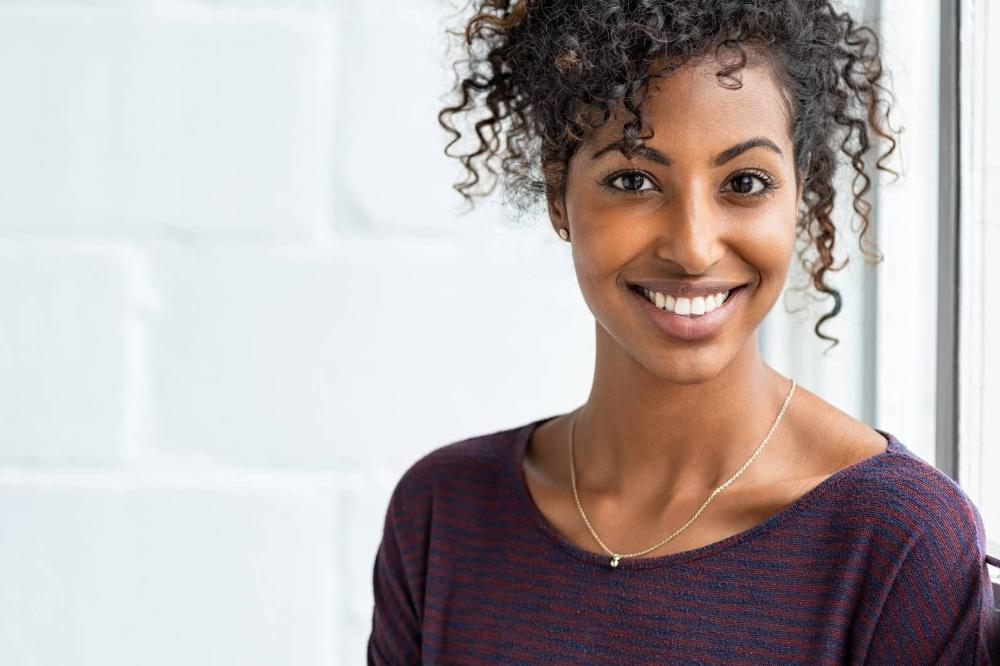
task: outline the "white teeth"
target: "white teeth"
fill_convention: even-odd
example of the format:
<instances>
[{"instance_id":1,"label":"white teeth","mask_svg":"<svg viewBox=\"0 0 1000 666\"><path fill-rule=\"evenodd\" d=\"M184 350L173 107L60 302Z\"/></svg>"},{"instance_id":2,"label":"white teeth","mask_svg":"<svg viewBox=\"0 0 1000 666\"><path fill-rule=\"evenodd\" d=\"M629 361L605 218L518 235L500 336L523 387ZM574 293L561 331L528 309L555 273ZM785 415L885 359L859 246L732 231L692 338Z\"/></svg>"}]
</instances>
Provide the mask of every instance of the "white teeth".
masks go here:
<instances>
[{"instance_id":1,"label":"white teeth","mask_svg":"<svg viewBox=\"0 0 1000 666\"><path fill-rule=\"evenodd\" d=\"M660 308L665 309L679 315L692 316L700 316L711 312L721 306L729 295L729 291L703 296L699 296L692 299L687 297L675 297L671 295L652 291L647 288L641 288L642 292L646 298Z\"/></svg>"}]
</instances>

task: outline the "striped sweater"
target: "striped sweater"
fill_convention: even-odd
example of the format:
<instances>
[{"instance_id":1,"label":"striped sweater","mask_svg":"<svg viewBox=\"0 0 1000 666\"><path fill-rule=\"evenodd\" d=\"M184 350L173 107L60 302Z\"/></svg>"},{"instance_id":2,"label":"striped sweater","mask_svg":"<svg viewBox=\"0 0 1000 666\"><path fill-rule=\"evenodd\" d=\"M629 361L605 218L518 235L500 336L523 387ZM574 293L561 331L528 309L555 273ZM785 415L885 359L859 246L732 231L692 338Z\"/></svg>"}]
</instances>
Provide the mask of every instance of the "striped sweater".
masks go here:
<instances>
[{"instance_id":1,"label":"striped sweater","mask_svg":"<svg viewBox=\"0 0 1000 666\"><path fill-rule=\"evenodd\" d=\"M877 664L992 664L998 638L986 557L984 527L978 510L959 486L883 430L888 449L833 474L806 494L751 529L693 550L659 556L624 559L612 569L608 557L578 548L553 527L534 502L520 467L531 432L553 415L520 426L451 443L431 451L407 469L392 492L373 568L374 606L367 648L368 664Z\"/></svg>"}]
</instances>

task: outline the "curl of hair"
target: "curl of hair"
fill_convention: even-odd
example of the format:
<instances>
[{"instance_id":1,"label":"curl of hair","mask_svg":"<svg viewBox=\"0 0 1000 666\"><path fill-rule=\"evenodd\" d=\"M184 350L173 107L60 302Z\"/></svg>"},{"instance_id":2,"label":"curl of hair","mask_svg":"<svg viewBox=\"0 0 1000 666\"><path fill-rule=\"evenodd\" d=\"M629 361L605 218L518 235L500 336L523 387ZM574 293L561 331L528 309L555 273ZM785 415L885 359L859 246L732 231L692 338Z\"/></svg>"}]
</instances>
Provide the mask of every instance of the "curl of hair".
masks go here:
<instances>
[{"instance_id":1,"label":"curl of hair","mask_svg":"<svg viewBox=\"0 0 1000 666\"><path fill-rule=\"evenodd\" d=\"M726 64L716 73L721 86L740 87L737 71L746 65L748 51L763 58L778 78L789 105L796 180L803 188L796 223L797 253L816 291L833 299L833 307L818 319L813 330L822 339L839 343L820 328L841 310L841 293L828 282L828 274L846 267L835 262L836 227L832 218L836 193L834 178L841 158L853 168L852 207L860 220L858 243L866 259L876 263L883 258L870 236L869 165L874 144L884 138L889 147L874 160L875 168L899 176L884 163L898 145L888 121L892 93L884 86L878 34L826 0L605 0L581 3L570 0L470 0L472 16L461 31L449 33L463 40L463 57L455 63L455 103L440 110L438 122L452 137L443 152L460 160L467 175L453 186L470 205L474 196L489 195L501 181L507 201L523 212L547 198L563 196L568 164L585 137L608 121L619 107L634 118L623 124L623 145L628 153L644 141L641 107L652 78L665 75L691 61L713 55ZM481 110L486 112L473 123L474 145L465 153L448 152L463 136L452 121L458 116L471 117ZM486 188L481 186L483 172L492 176ZM736 58L722 58L723 50Z\"/></svg>"}]
</instances>

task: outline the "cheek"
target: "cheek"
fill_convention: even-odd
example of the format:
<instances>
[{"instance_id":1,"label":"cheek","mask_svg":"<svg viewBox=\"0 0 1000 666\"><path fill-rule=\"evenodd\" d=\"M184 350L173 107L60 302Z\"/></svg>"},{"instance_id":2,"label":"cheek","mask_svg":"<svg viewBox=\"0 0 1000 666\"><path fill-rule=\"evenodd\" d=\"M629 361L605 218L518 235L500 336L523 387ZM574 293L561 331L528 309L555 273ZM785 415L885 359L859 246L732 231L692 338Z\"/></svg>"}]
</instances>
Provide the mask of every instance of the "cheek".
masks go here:
<instances>
[{"instance_id":1,"label":"cheek","mask_svg":"<svg viewBox=\"0 0 1000 666\"><path fill-rule=\"evenodd\" d=\"M739 223L739 229L731 237L731 247L740 254L742 259L751 265L760 273L762 279L769 279L773 277L783 278L787 270L794 250L795 236L795 218L775 211L775 214L759 216Z\"/></svg>"},{"instance_id":2,"label":"cheek","mask_svg":"<svg viewBox=\"0 0 1000 666\"><path fill-rule=\"evenodd\" d=\"M601 206L596 202L589 204L582 200L578 205L568 210L574 225L573 252L575 262L579 270L587 276L602 278L635 260L637 254L648 242L648 238L644 236L635 211L621 207Z\"/></svg>"},{"instance_id":3,"label":"cheek","mask_svg":"<svg viewBox=\"0 0 1000 666\"><path fill-rule=\"evenodd\" d=\"M593 314L600 319L617 317L608 308L617 309L623 303L622 296L629 296L624 285L620 281L623 267L633 265L642 257L644 245L640 236L626 231L628 219L614 219L614 212L607 217L599 218L590 215L588 221L577 216L579 233L574 239L572 249L574 268L582 297Z\"/></svg>"},{"instance_id":4,"label":"cheek","mask_svg":"<svg viewBox=\"0 0 1000 666\"><path fill-rule=\"evenodd\" d=\"M751 264L757 268L764 278L783 278L788 268L793 249L791 240L784 235L776 235L772 236L757 238L753 244L749 246L748 252L752 253L752 257L747 258Z\"/></svg>"},{"instance_id":5,"label":"cheek","mask_svg":"<svg viewBox=\"0 0 1000 666\"><path fill-rule=\"evenodd\" d=\"M794 180L791 173L781 169L773 169L781 182L780 186L762 199L745 201L741 206L740 199L724 213L734 229L740 229L747 240L753 242L765 242L772 245L776 250L791 252L794 244L796 222L800 200L798 191L786 185Z\"/></svg>"}]
</instances>

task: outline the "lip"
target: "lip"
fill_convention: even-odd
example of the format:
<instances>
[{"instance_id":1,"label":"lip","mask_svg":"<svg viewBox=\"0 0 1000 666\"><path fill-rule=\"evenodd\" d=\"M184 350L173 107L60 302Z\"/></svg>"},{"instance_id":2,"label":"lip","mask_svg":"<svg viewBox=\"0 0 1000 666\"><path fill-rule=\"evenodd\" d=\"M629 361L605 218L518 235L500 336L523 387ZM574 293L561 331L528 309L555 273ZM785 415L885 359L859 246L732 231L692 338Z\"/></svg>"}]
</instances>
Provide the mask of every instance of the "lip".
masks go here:
<instances>
[{"instance_id":1,"label":"lip","mask_svg":"<svg viewBox=\"0 0 1000 666\"><path fill-rule=\"evenodd\" d=\"M639 302L639 306L645 311L655 325L663 332L672 337L687 341L706 339L718 333L730 318L735 308L743 300L746 284L736 286L722 306L709 313L694 317L676 314L668 310L656 307L634 288L627 289Z\"/></svg>"}]
</instances>

